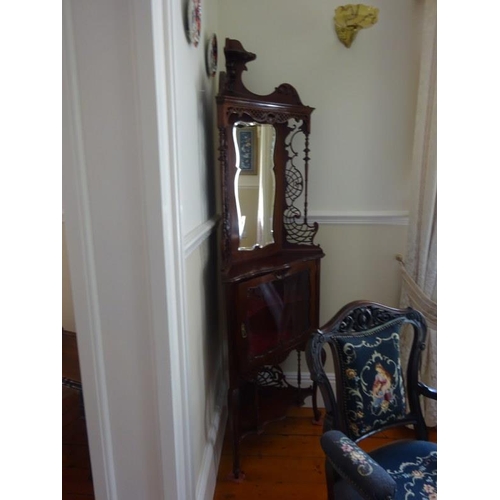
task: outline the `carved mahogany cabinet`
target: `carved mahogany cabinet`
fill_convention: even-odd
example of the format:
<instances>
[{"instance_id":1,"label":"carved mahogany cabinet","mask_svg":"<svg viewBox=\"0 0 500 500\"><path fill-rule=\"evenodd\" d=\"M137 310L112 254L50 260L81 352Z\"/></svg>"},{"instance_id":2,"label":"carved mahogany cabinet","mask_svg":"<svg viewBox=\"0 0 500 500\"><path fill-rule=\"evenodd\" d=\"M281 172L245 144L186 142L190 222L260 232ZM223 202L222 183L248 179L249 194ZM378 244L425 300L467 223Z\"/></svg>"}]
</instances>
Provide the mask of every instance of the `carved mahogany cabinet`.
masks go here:
<instances>
[{"instance_id":1,"label":"carved mahogany cabinet","mask_svg":"<svg viewBox=\"0 0 500 500\"><path fill-rule=\"evenodd\" d=\"M228 407L233 444L233 474L236 479L241 478L239 448L240 439L250 432L259 432L265 423L283 417L289 404L303 404L305 397L312 394L315 419L320 416L316 406L315 387L301 388L300 358L312 331L318 328L319 310L320 260L324 255L322 249L313 242L318 226L307 222L307 186L308 182L310 118L313 108L303 105L296 90L290 84L282 84L271 94L264 96L254 94L245 87L241 78L247 62L254 60L256 55L246 51L238 40L225 39L226 72L221 72L217 100L222 190L222 258L221 275L224 292L228 341L229 371ZM288 382L279 366L295 350L298 356L297 388Z\"/></svg>"}]
</instances>

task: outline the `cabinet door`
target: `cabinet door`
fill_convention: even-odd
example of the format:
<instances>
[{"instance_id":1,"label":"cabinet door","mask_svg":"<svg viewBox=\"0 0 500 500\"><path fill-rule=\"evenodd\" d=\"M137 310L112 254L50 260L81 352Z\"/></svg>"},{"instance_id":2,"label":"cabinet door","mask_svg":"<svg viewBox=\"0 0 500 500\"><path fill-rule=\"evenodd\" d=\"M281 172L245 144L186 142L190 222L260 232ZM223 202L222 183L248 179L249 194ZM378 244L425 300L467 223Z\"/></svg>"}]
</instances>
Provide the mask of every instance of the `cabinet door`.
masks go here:
<instances>
[{"instance_id":1,"label":"cabinet door","mask_svg":"<svg viewBox=\"0 0 500 500\"><path fill-rule=\"evenodd\" d=\"M286 270L274 272L265 275L242 283L238 286L239 317L241 336L239 349L240 367L247 368L257 364L276 364L285 359L291 349L299 346L305 339L314 323L315 307L311 299L315 276L315 262L308 262L295 265Z\"/></svg>"}]
</instances>

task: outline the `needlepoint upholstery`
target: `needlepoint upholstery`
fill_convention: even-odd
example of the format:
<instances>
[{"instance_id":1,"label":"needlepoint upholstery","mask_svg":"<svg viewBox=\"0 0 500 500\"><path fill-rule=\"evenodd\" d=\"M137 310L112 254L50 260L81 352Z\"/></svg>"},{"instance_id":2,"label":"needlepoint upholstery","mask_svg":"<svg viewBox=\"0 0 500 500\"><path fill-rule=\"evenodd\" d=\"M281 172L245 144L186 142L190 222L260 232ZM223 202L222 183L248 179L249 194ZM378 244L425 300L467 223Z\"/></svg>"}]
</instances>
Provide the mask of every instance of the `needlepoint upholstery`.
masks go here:
<instances>
[{"instance_id":1,"label":"needlepoint upholstery","mask_svg":"<svg viewBox=\"0 0 500 500\"><path fill-rule=\"evenodd\" d=\"M400 361L400 340L399 331L402 321L398 319L384 326L370 330L361 335L351 336L340 336L335 338L338 350L341 366L340 374L344 397L344 411L349 423L349 429L353 436L357 438L381 426L392 423L404 418L406 414L405 392Z\"/></svg>"},{"instance_id":2,"label":"needlepoint upholstery","mask_svg":"<svg viewBox=\"0 0 500 500\"><path fill-rule=\"evenodd\" d=\"M413 440L403 440L385 446L370 453L371 457L388 472L395 481L397 486L397 491L402 493L402 498L423 499L433 500L437 498L437 445L433 442Z\"/></svg>"},{"instance_id":3,"label":"needlepoint upholstery","mask_svg":"<svg viewBox=\"0 0 500 500\"><path fill-rule=\"evenodd\" d=\"M428 434L420 404L422 397L437 400L437 391L422 383L419 376L421 354L425 347L427 329L425 319L421 313L411 308L398 309L368 301L356 301L346 305L328 322L310 337L306 350L306 358L312 380L318 384L325 404L324 432L320 443L325 453L325 474L329 500L408 500L437 499L437 445L428 441ZM413 427L415 439L404 439L367 453L356 444L368 436L398 426ZM411 351L405 370L401 368L400 349L400 335L412 335ZM336 387L335 392L325 371L327 346L332 354Z\"/></svg>"},{"instance_id":4,"label":"needlepoint upholstery","mask_svg":"<svg viewBox=\"0 0 500 500\"><path fill-rule=\"evenodd\" d=\"M433 500L437 499L437 444L425 441L402 440L383 447L370 453L365 452L339 431L329 431L322 437L322 445L328 452L330 459L335 461L335 465L343 479L336 482L334 489L334 498L340 499L359 500L364 498L383 499L391 498L398 499ZM377 491L370 488L374 481L377 485ZM352 478L355 478L356 489L353 487ZM363 493L358 494L355 489Z\"/></svg>"}]
</instances>

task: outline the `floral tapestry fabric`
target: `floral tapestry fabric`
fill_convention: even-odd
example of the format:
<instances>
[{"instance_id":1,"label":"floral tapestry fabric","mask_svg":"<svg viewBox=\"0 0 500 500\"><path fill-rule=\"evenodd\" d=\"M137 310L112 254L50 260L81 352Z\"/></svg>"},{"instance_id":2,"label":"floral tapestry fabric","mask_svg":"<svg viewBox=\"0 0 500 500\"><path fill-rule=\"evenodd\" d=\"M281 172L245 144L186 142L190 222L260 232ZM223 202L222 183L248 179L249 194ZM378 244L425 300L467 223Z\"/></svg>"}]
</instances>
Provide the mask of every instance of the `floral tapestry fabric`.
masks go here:
<instances>
[{"instance_id":1,"label":"floral tapestry fabric","mask_svg":"<svg viewBox=\"0 0 500 500\"><path fill-rule=\"evenodd\" d=\"M331 465L343 480L336 481L334 488L335 498L348 498L352 500L360 500L364 498L378 500L390 498L396 500L437 500L437 444L432 442L417 440L401 440L367 453L340 431L328 431L321 437L321 443Z\"/></svg>"},{"instance_id":2,"label":"floral tapestry fabric","mask_svg":"<svg viewBox=\"0 0 500 500\"><path fill-rule=\"evenodd\" d=\"M372 474L373 470L372 461L366 453L365 453L349 439L346 437L340 440L341 448L345 456L349 458L356 467L358 473L363 476L367 476Z\"/></svg>"},{"instance_id":3,"label":"floral tapestry fabric","mask_svg":"<svg viewBox=\"0 0 500 500\"><path fill-rule=\"evenodd\" d=\"M416 458L414 462L403 462L397 470L388 470L388 472L395 481L397 485L398 497L407 499L430 500L437 500L437 451L433 451L425 456Z\"/></svg>"},{"instance_id":4,"label":"floral tapestry fabric","mask_svg":"<svg viewBox=\"0 0 500 500\"><path fill-rule=\"evenodd\" d=\"M344 411L349 427L349 433L356 439L386 424L394 423L406 416L406 401L400 359L400 339L399 332L402 321L398 319L382 327L358 335L337 337L335 341L341 363L341 382L343 390Z\"/></svg>"},{"instance_id":5,"label":"floral tapestry fabric","mask_svg":"<svg viewBox=\"0 0 500 500\"><path fill-rule=\"evenodd\" d=\"M328 462L331 466L345 481L337 481L335 488L340 488L339 494L334 494L334 498L349 498L354 500L362 498L353 491L353 487L359 492L364 492L363 498L369 498L373 500L384 500L394 497L397 485L388 472L342 432L333 430L325 433L321 439L321 444L328 458Z\"/></svg>"},{"instance_id":6,"label":"floral tapestry fabric","mask_svg":"<svg viewBox=\"0 0 500 500\"><path fill-rule=\"evenodd\" d=\"M422 441L407 441L392 444L371 453L371 457L378 463L383 466L397 484L397 498L416 500L437 500L437 443Z\"/></svg>"}]
</instances>

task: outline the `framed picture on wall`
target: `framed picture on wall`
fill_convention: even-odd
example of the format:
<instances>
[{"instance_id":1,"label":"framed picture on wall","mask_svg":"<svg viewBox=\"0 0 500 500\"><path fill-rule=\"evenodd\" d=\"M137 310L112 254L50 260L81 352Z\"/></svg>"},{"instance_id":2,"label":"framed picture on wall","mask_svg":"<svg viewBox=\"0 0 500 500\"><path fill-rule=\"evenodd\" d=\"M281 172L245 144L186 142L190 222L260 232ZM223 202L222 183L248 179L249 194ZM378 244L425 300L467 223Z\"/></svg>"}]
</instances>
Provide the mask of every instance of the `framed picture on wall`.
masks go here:
<instances>
[{"instance_id":1,"label":"framed picture on wall","mask_svg":"<svg viewBox=\"0 0 500 500\"><path fill-rule=\"evenodd\" d=\"M255 127L239 127L237 130L237 140L239 147L240 163L239 167L242 175L257 175L256 141L256 131Z\"/></svg>"}]
</instances>

